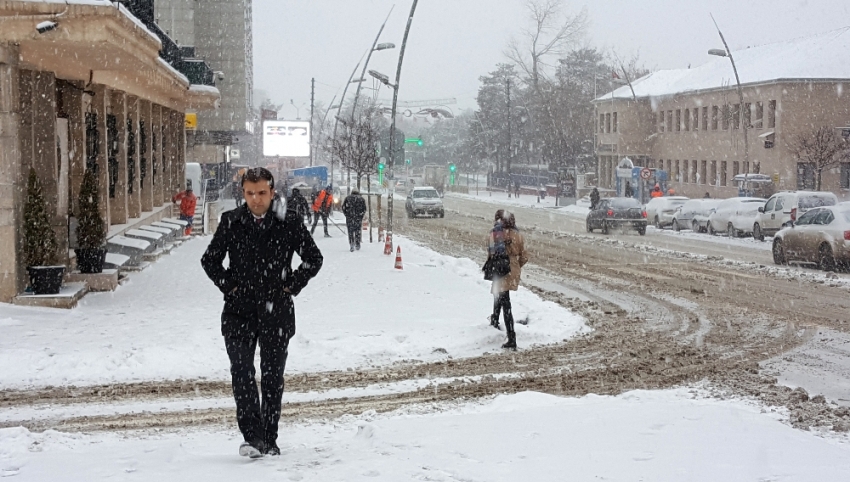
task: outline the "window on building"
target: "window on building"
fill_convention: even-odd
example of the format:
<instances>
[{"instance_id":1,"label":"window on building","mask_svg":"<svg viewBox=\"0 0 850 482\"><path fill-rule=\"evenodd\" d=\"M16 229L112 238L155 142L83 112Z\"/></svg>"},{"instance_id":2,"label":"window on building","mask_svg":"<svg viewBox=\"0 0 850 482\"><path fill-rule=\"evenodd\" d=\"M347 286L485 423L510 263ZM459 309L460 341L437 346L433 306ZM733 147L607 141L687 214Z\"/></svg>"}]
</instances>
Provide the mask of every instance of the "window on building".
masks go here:
<instances>
[{"instance_id":1,"label":"window on building","mask_svg":"<svg viewBox=\"0 0 850 482\"><path fill-rule=\"evenodd\" d=\"M768 128L775 128L776 124L776 108L777 104L776 100L771 100L768 102L767 125Z\"/></svg>"},{"instance_id":2,"label":"window on building","mask_svg":"<svg viewBox=\"0 0 850 482\"><path fill-rule=\"evenodd\" d=\"M721 161L720 176L720 186L727 186L727 161Z\"/></svg>"},{"instance_id":3,"label":"window on building","mask_svg":"<svg viewBox=\"0 0 850 482\"><path fill-rule=\"evenodd\" d=\"M753 123L753 127L757 129L763 128L763 124L764 108L762 102L756 102L755 107L755 116Z\"/></svg>"},{"instance_id":4,"label":"window on building","mask_svg":"<svg viewBox=\"0 0 850 482\"><path fill-rule=\"evenodd\" d=\"M609 113L605 114L605 129L606 133L611 133L611 115L612 114Z\"/></svg>"},{"instance_id":5,"label":"window on building","mask_svg":"<svg viewBox=\"0 0 850 482\"><path fill-rule=\"evenodd\" d=\"M667 115L666 126L667 132L672 132L673 130L673 113L672 109L667 111Z\"/></svg>"},{"instance_id":6,"label":"window on building","mask_svg":"<svg viewBox=\"0 0 850 482\"><path fill-rule=\"evenodd\" d=\"M721 122L722 126L722 130L728 130L730 125L730 106L727 104L723 104L721 114L722 120Z\"/></svg>"},{"instance_id":7,"label":"window on building","mask_svg":"<svg viewBox=\"0 0 850 482\"><path fill-rule=\"evenodd\" d=\"M677 182L682 182L680 165L680 161L679 160L675 160L674 180Z\"/></svg>"},{"instance_id":8,"label":"window on building","mask_svg":"<svg viewBox=\"0 0 850 482\"><path fill-rule=\"evenodd\" d=\"M600 114L599 125L599 131L600 133L604 133L604 114Z\"/></svg>"},{"instance_id":9,"label":"window on building","mask_svg":"<svg viewBox=\"0 0 850 482\"><path fill-rule=\"evenodd\" d=\"M693 120L692 122L694 131L698 131L700 128L699 118L700 118L699 114L700 110L699 108L694 108L692 112L693 114ZM703 128L704 130L704 126L703 124Z\"/></svg>"},{"instance_id":10,"label":"window on building","mask_svg":"<svg viewBox=\"0 0 850 482\"><path fill-rule=\"evenodd\" d=\"M658 131L659 133L663 133L665 131L664 127L664 113L663 111L658 113L658 117L657 121L658 127Z\"/></svg>"},{"instance_id":11,"label":"window on building","mask_svg":"<svg viewBox=\"0 0 850 482\"><path fill-rule=\"evenodd\" d=\"M684 130L686 131L690 131L690 109L685 109L684 112Z\"/></svg>"},{"instance_id":12,"label":"window on building","mask_svg":"<svg viewBox=\"0 0 850 482\"><path fill-rule=\"evenodd\" d=\"M702 122L701 122L703 131L704 130L708 130L708 108L707 106L702 108Z\"/></svg>"},{"instance_id":13,"label":"window on building","mask_svg":"<svg viewBox=\"0 0 850 482\"><path fill-rule=\"evenodd\" d=\"M760 174L760 161L753 161L753 169L752 173L755 174Z\"/></svg>"},{"instance_id":14,"label":"window on building","mask_svg":"<svg viewBox=\"0 0 850 482\"><path fill-rule=\"evenodd\" d=\"M675 128L677 132L681 131L682 124L681 113L681 109L677 109L675 115Z\"/></svg>"},{"instance_id":15,"label":"window on building","mask_svg":"<svg viewBox=\"0 0 850 482\"><path fill-rule=\"evenodd\" d=\"M618 129L618 113L616 112L614 112L612 117L613 131L614 132L616 133Z\"/></svg>"},{"instance_id":16,"label":"window on building","mask_svg":"<svg viewBox=\"0 0 850 482\"><path fill-rule=\"evenodd\" d=\"M667 163L667 167L666 172L667 170L668 175L672 173L672 160L669 160L669 159L665 162Z\"/></svg>"},{"instance_id":17,"label":"window on building","mask_svg":"<svg viewBox=\"0 0 850 482\"><path fill-rule=\"evenodd\" d=\"M752 122L752 103L745 103L744 105L743 116L744 128L748 128L748 129L753 127Z\"/></svg>"},{"instance_id":18,"label":"window on building","mask_svg":"<svg viewBox=\"0 0 850 482\"><path fill-rule=\"evenodd\" d=\"M711 174L708 178L708 184L713 185L711 186L715 186L720 183L719 182L717 178L717 161L711 161Z\"/></svg>"},{"instance_id":19,"label":"window on building","mask_svg":"<svg viewBox=\"0 0 850 482\"><path fill-rule=\"evenodd\" d=\"M840 164L840 189L850 189L850 162L844 162Z\"/></svg>"},{"instance_id":20,"label":"window on building","mask_svg":"<svg viewBox=\"0 0 850 482\"><path fill-rule=\"evenodd\" d=\"M712 130L717 130L718 128L718 124L719 110L718 106L712 106L712 110L711 127Z\"/></svg>"},{"instance_id":21,"label":"window on building","mask_svg":"<svg viewBox=\"0 0 850 482\"><path fill-rule=\"evenodd\" d=\"M815 163L797 163L797 190L815 190Z\"/></svg>"},{"instance_id":22,"label":"window on building","mask_svg":"<svg viewBox=\"0 0 850 482\"><path fill-rule=\"evenodd\" d=\"M698 184L698 161L696 160L692 160L691 163L690 176L691 180L690 182L694 184Z\"/></svg>"},{"instance_id":23,"label":"window on building","mask_svg":"<svg viewBox=\"0 0 850 482\"><path fill-rule=\"evenodd\" d=\"M740 161L733 161L733 178L739 174L740 174Z\"/></svg>"},{"instance_id":24,"label":"window on building","mask_svg":"<svg viewBox=\"0 0 850 482\"><path fill-rule=\"evenodd\" d=\"M707 162L706 160L702 160L701 162L700 160L700 169L699 178L698 182L701 184L705 184L708 182L707 179Z\"/></svg>"},{"instance_id":25,"label":"window on building","mask_svg":"<svg viewBox=\"0 0 850 482\"><path fill-rule=\"evenodd\" d=\"M740 129L741 114L740 110L741 108L740 104L733 104L730 116L731 116L732 126L733 129Z\"/></svg>"}]
</instances>

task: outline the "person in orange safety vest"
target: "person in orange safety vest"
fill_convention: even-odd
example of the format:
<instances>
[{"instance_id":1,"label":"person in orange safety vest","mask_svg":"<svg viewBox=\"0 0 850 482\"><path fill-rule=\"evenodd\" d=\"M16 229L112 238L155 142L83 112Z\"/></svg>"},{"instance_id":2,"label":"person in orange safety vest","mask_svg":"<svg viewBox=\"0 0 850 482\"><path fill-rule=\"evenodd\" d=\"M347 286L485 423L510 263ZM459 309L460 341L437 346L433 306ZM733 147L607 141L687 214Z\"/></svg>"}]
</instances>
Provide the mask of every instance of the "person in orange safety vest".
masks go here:
<instances>
[{"instance_id":1,"label":"person in orange safety vest","mask_svg":"<svg viewBox=\"0 0 850 482\"><path fill-rule=\"evenodd\" d=\"M651 198L663 197L663 192L661 189L659 184L656 184L650 194Z\"/></svg>"},{"instance_id":2,"label":"person in orange safety vest","mask_svg":"<svg viewBox=\"0 0 850 482\"><path fill-rule=\"evenodd\" d=\"M313 204L312 209L314 213L314 218L311 230L311 234L313 234L317 226L320 215L324 225L324 237L330 237L328 230L328 217L330 213L333 202L332 186L328 185L325 189L319 192Z\"/></svg>"},{"instance_id":3,"label":"person in orange safety vest","mask_svg":"<svg viewBox=\"0 0 850 482\"><path fill-rule=\"evenodd\" d=\"M193 192L191 181L187 181L187 186L186 190L175 195L171 198L173 203L179 203L180 207L180 219L189 223L185 228L184 233L187 237L192 234L193 222L198 197Z\"/></svg>"}]
</instances>

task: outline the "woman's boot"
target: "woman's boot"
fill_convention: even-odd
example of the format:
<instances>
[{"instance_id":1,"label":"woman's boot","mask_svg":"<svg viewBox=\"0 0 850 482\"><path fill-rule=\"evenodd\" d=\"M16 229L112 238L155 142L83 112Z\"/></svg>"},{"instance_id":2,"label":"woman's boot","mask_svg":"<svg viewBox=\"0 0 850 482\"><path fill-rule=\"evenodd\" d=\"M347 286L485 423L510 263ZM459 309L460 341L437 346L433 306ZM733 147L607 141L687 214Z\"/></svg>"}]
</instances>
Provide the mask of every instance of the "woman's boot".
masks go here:
<instances>
[{"instance_id":1,"label":"woman's boot","mask_svg":"<svg viewBox=\"0 0 850 482\"><path fill-rule=\"evenodd\" d=\"M514 331L510 331L506 334L508 335L508 339L506 343L502 345L503 350L504 349L510 349L515 351L517 348L515 332Z\"/></svg>"},{"instance_id":2,"label":"woman's boot","mask_svg":"<svg viewBox=\"0 0 850 482\"><path fill-rule=\"evenodd\" d=\"M501 328L499 322L499 315L497 314L493 314L495 315L490 315L489 319L490 321L490 325L497 329L497 330L501 330Z\"/></svg>"}]
</instances>

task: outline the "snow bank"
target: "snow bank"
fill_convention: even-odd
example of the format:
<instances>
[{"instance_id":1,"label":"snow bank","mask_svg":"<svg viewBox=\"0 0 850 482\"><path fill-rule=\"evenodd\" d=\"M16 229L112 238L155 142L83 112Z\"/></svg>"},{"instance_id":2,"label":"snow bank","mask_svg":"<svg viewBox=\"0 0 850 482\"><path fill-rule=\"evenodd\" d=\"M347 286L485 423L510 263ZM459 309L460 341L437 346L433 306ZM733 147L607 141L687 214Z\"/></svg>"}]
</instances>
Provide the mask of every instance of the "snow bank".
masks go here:
<instances>
[{"instance_id":1,"label":"snow bank","mask_svg":"<svg viewBox=\"0 0 850 482\"><path fill-rule=\"evenodd\" d=\"M0 303L0 367L0 388L73 384L78 385L201 377L229 381L228 360L220 333L221 295L203 273L199 260L211 238L194 238L140 273L132 273L129 282L112 293L92 293L82 299L77 309L71 311L18 307ZM383 244L365 242L361 251L350 254L346 237L332 226L333 238L317 238L326 260L324 268L296 300L297 333L291 342L287 373L383 365L404 360L430 360L477 355L499 349L505 334L488 326L486 318L492 309L492 298L475 262L443 256L398 237L397 242L403 249L404 271L393 270L394 257L382 255ZM512 296L517 319L529 318L528 326L517 325L519 347L558 342L586 328L583 319L550 302L544 301L525 289Z\"/></svg>"},{"instance_id":2,"label":"snow bank","mask_svg":"<svg viewBox=\"0 0 850 482\"><path fill-rule=\"evenodd\" d=\"M232 430L191 429L175 433L97 434L32 433L22 428L0 429L0 475L15 476L17 481L68 481L101 479L174 481L189 482L213 480L478 480L497 481L630 480L714 482L720 480L843 480L850 469L849 447L779 423L777 415L742 402L695 399L684 389L652 392L636 391L616 397L590 396L574 400L531 392L501 396L479 403L468 403L434 414L431 407L410 407L400 412L378 415L371 411L322 423L283 425L279 442L283 456L250 461L235 454L241 438Z\"/></svg>"}]
</instances>

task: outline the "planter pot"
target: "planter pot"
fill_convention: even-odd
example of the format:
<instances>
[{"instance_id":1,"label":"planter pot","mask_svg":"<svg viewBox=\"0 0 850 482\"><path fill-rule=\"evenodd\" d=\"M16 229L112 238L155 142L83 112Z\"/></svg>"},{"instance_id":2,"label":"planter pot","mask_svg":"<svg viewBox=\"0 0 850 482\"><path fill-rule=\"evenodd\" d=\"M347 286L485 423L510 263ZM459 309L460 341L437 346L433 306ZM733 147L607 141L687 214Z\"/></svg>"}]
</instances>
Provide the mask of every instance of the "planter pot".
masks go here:
<instances>
[{"instance_id":1,"label":"planter pot","mask_svg":"<svg viewBox=\"0 0 850 482\"><path fill-rule=\"evenodd\" d=\"M75 251L77 262L77 267L81 273L89 274L100 273L102 272L107 252L105 248L77 248Z\"/></svg>"},{"instance_id":2,"label":"planter pot","mask_svg":"<svg viewBox=\"0 0 850 482\"><path fill-rule=\"evenodd\" d=\"M35 295L43 295L58 294L62 284L64 276L65 266L34 266L27 268L29 273L31 287Z\"/></svg>"}]
</instances>

